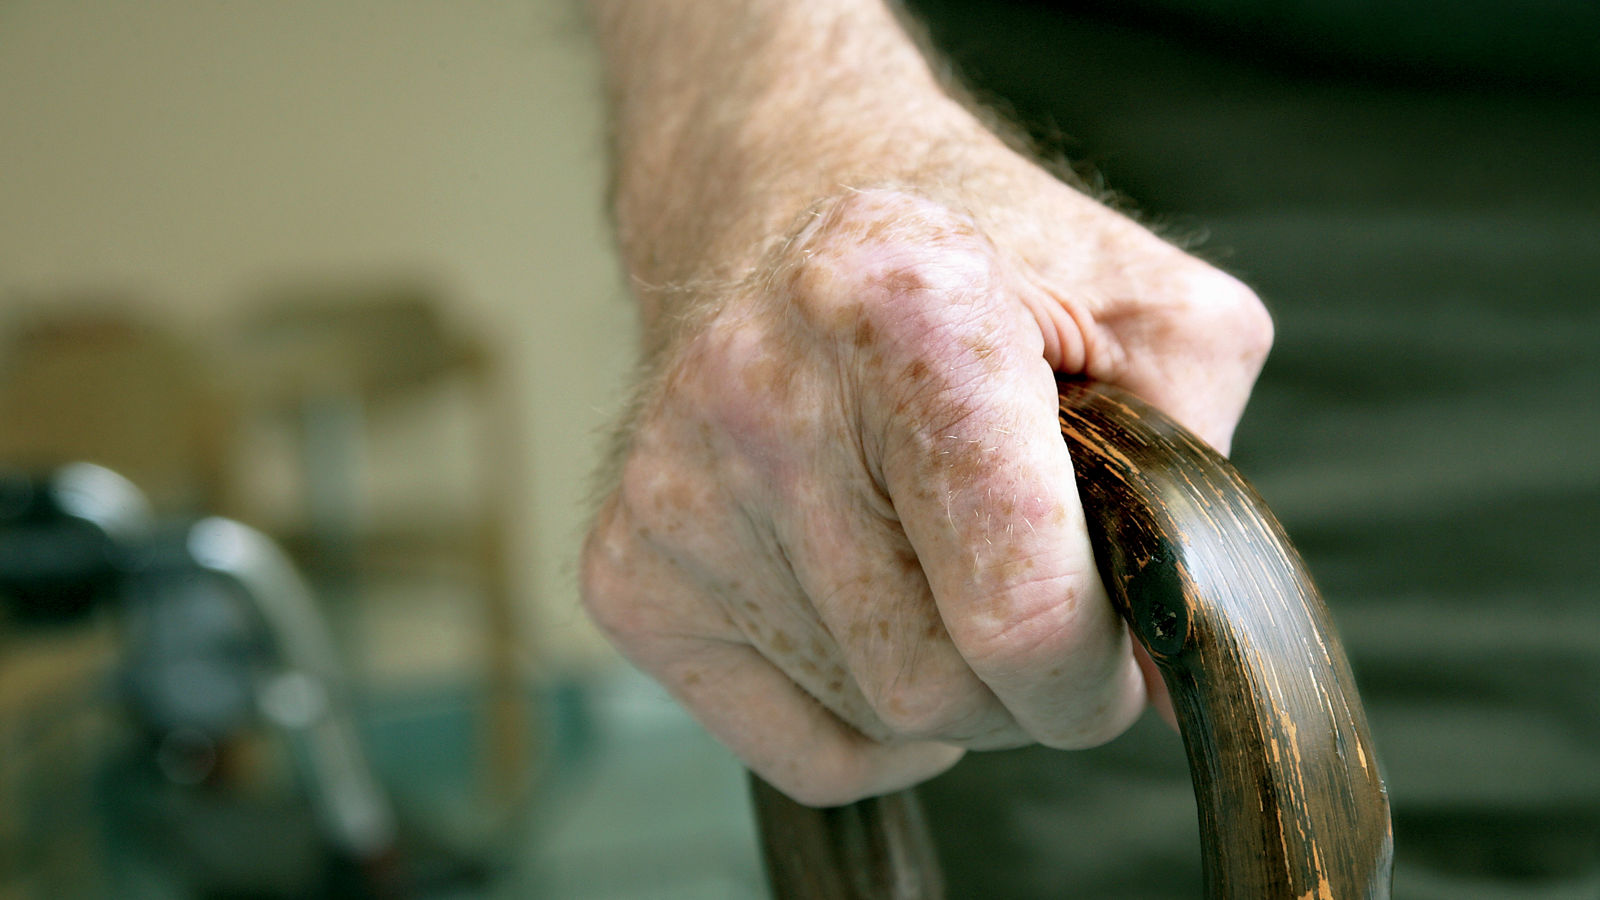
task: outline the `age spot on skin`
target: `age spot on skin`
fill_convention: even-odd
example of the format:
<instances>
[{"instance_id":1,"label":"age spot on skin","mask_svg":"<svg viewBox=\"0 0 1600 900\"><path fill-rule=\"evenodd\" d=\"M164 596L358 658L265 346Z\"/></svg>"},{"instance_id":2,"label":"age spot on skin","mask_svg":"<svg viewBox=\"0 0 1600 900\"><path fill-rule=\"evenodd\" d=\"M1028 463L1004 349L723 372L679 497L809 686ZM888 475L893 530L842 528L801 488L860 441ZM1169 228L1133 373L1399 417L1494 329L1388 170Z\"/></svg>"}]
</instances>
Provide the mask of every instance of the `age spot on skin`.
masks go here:
<instances>
[{"instance_id":1,"label":"age spot on skin","mask_svg":"<svg viewBox=\"0 0 1600 900\"><path fill-rule=\"evenodd\" d=\"M783 655L790 655L795 651L796 647L791 637L785 632L779 629L775 629L770 642L772 650L776 653Z\"/></svg>"},{"instance_id":2,"label":"age spot on skin","mask_svg":"<svg viewBox=\"0 0 1600 900\"><path fill-rule=\"evenodd\" d=\"M928 286L926 280L913 268L908 267L894 270L887 273L879 280L879 286L891 296L901 296L926 290Z\"/></svg>"},{"instance_id":3,"label":"age spot on skin","mask_svg":"<svg viewBox=\"0 0 1600 900\"><path fill-rule=\"evenodd\" d=\"M863 318L856 326L853 338L854 345L858 348L863 348L874 345L877 340L876 330L871 321Z\"/></svg>"},{"instance_id":4,"label":"age spot on skin","mask_svg":"<svg viewBox=\"0 0 1600 900\"><path fill-rule=\"evenodd\" d=\"M996 568L994 575L1003 583L1009 583L1019 580L1022 576L1036 567L1035 561L1030 557L1009 559Z\"/></svg>"},{"instance_id":5,"label":"age spot on skin","mask_svg":"<svg viewBox=\"0 0 1600 900\"><path fill-rule=\"evenodd\" d=\"M994 373L1000 370L1000 362L996 357L999 348L982 336L968 336L963 338L962 343L984 367L987 372Z\"/></svg>"},{"instance_id":6,"label":"age spot on skin","mask_svg":"<svg viewBox=\"0 0 1600 900\"><path fill-rule=\"evenodd\" d=\"M694 503L694 492L686 483L674 481L658 492L655 498L656 509L660 512L675 512L688 510Z\"/></svg>"},{"instance_id":7,"label":"age spot on skin","mask_svg":"<svg viewBox=\"0 0 1600 900\"><path fill-rule=\"evenodd\" d=\"M863 242L874 243L883 243L890 236L891 228L891 219L887 217L873 217L868 219L867 223L864 228L859 228L860 236Z\"/></svg>"}]
</instances>

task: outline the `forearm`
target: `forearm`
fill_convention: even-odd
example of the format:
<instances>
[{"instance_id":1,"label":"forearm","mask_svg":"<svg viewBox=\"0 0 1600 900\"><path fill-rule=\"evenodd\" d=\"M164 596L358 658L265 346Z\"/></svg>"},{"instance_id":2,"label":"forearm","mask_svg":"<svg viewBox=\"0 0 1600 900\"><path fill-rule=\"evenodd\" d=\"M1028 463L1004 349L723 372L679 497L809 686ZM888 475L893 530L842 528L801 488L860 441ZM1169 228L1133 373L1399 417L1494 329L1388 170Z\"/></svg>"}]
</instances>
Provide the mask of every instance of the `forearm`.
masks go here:
<instances>
[{"instance_id":1,"label":"forearm","mask_svg":"<svg viewBox=\"0 0 1600 900\"><path fill-rule=\"evenodd\" d=\"M704 0L696 3L590 0L608 73L615 160L614 204L622 253L639 289L647 324L659 314L672 286L699 280L737 278L757 262L769 240L782 235L809 204L846 186L922 180L930 169L948 170L977 144L987 153L1001 148L972 115L945 93L916 45L880 0Z\"/></svg>"}]
</instances>

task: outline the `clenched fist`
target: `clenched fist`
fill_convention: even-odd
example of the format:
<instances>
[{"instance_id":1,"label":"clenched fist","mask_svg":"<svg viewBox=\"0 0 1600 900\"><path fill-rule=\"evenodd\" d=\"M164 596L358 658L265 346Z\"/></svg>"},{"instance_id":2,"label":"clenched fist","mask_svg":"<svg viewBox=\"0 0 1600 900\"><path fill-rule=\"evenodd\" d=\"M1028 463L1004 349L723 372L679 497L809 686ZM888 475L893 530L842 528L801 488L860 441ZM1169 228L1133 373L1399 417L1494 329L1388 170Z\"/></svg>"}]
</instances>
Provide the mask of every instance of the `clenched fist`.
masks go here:
<instances>
[{"instance_id":1,"label":"clenched fist","mask_svg":"<svg viewBox=\"0 0 1600 900\"><path fill-rule=\"evenodd\" d=\"M639 110L677 103L613 76L620 130L619 230L644 306L650 369L626 428L616 476L584 549L581 578L585 604L608 635L761 776L802 802L828 806L903 787L947 769L964 751L1039 743L1068 749L1104 742L1128 727L1147 701L1147 679L1096 575L1067 449L1057 430L1055 372L1077 373L1135 390L1224 450L1270 342L1271 322L1250 291L1032 165L918 76L915 57L904 90L926 107L897 149L917 162L884 155L880 133L816 161L783 154L764 123L770 108L747 106L726 130L699 138L691 121L666 130L639 122ZM625 37L645 23L658 32L687 24L678 6L652 22L624 4L600 15L601 30L635 67L653 57ZM789 14L768 10L764 65L809 46L819 11L779 28ZM906 43L891 19L842 12L828 39L876 28L890 50ZM702 158L756 160L718 183L692 171ZM636 196L644 173L668 173L656 198ZM823 127L830 134L850 119L847 103ZM702 98L731 80L680 90ZM697 215L687 188L714 209ZM672 165L685 167L684 185L671 184Z\"/></svg>"}]
</instances>

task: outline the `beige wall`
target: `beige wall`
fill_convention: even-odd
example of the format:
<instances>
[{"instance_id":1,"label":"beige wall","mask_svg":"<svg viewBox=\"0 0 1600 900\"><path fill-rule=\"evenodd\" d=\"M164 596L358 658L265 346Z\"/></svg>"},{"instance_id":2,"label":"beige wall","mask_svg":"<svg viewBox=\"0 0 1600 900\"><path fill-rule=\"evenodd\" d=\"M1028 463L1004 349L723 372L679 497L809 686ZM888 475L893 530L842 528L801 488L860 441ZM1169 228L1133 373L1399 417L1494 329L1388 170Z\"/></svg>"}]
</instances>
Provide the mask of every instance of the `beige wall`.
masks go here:
<instances>
[{"instance_id":1,"label":"beige wall","mask_svg":"<svg viewBox=\"0 0 1600 900\"><path fill-rule=\"evenodd\" d=\"M565 0L493 0L465 3L358 0L224 4L215 0L147 0L137 3L10 0L0 5L0 304L82 290L134 291L150 308L203 334L222 327L260 285L271 280L415 273L440 283L455 315L487 336L511 364L510 376L526 402L526 448L533 476L517 506L529 513L518 526L521 592L547 645L567 649L590 641L576 606L571 565L597 429L614 407L632 346L631 311L622 296L603 221L601 139L594 63L579 16Z\"/></svg>"}]
</instances>

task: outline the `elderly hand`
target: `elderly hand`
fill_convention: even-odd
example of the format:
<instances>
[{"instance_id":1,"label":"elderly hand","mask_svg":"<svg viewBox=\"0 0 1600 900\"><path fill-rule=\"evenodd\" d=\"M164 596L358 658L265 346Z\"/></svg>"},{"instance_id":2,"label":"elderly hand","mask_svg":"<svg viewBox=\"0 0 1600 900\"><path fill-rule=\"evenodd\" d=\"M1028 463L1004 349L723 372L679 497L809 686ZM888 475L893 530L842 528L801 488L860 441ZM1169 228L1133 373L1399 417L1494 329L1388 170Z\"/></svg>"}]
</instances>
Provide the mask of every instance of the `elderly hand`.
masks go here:
<instances>
[{"instance_id":1,"label":"elderly hand","mask_svg":"<svg viewBox=\"0 0 1600 900\"><path fill-rule=\"evenodd\" d=\"M904 138L922 161L911 169L866 152L847 153L837 167L786 162L781 153L753 153L748 124L738 152L779 174L745 181L751 214L705 223L681 197L637 197L627 172L651 169L649 152L622 153L618 208L624 246L642 292L651 364L623 438L614 488L603 503L584 551L581 588L592 615L629 658L660 681L758 774L802 802L828 806L903 787L944 770L967 748L1090 746L1120 734L1145 706L1148 682L1096 575L1069 456L1056 422L1055 372L1079 373L1135 390L1224 450L1270 342L1271 322L1249 290L1031 164L955 107L919 93L930 110ZM672 158L683 164L693 131L677 130ZM629 12L601 15L602 29L630 29ZM631 65L648 64L635 45Z\"/></svg>"}]
</instances>

